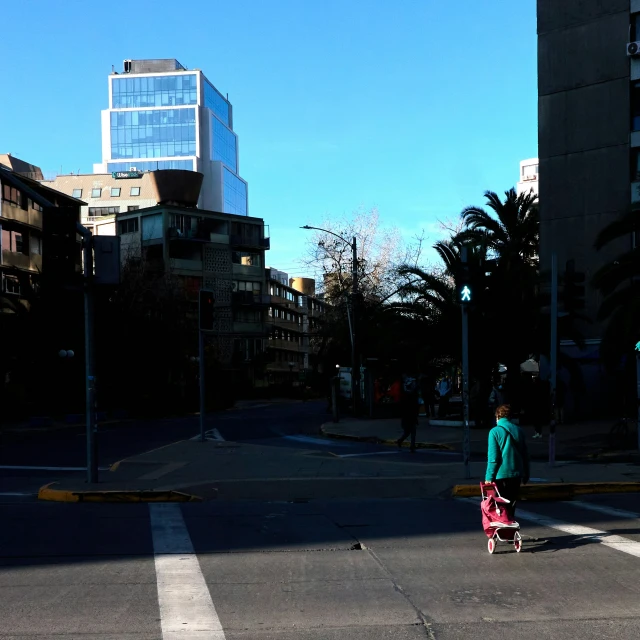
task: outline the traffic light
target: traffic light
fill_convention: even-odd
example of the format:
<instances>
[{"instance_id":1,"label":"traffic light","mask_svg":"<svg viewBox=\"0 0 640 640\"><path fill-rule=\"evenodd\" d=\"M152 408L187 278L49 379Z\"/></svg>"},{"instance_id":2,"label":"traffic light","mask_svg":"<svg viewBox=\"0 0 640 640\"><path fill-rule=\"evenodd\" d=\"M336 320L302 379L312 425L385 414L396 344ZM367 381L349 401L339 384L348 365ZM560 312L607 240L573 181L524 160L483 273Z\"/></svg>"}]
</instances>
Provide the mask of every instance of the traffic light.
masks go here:
<instances>
[{"instance_id":1,"label":"traffic light","mask_svg":"<svg viewBox=\"0 0 640 640\"><path fill-rule=\"evenodd\" d=\"M460 305L470 305L473 300L473 288L471 276L471 272L469 264L464 261L461 265L457 288L457 300Z\"/></svg>"},{"instance_id":2,"label":"traffic light","mask_svg":"<svg viewBox=\"0 0 640 640\"><path fill-rule=\"evenodd\" d=\"M212 291L208 290L201 290L199 292L199 327L200 331L212 331L214 328L215 315L214 310L215 299Z\"/></svg>"},{"instance_id":3,"label":"traffic light","mask_svg":"<svg viewBox=\"0 0 640 640\"><path fill-rule=\"evenodd\" d=\"M80 264L80 252L81 246L77 239L76 225L79 217L79 209L74 207L57 207L51 206L44 209L42 216L43 232L42 245L43 267L43 276L50 282L60 285L68 284L72 282L76 273L76 266Z\"/></svg>"},{"instance_id":4,"label":"traffic light","mask_svg":"<svg viewBox=\"0 0 640 640\"><path fill-rule=\"evenodd\" d=\"M563 279L562 302L565 311L569 313L581 311L585 308L585 276L584 272L577 272L575 269L575 261L572 259L566 262L565 272Z\"/></svg>"}]
</instances>

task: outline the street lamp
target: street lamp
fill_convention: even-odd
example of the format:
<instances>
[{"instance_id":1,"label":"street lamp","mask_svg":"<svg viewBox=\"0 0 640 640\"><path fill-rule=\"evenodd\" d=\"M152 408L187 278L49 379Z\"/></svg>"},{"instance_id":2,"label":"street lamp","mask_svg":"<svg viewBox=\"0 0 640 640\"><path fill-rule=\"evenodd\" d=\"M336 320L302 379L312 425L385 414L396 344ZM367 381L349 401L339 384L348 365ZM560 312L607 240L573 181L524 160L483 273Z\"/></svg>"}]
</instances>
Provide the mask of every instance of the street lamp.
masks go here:
<instances>
[{"instance_id":1,"label":"street lamp","mask_svg":"<svg viewBox=\"0 0 640 640\"><path fill-rule=\"evenodd\" d=\"M354 414L357 413L357 405L359 386L359 367L357 366L356 345L356 303L358 291L357 250L357 239L354 235L351 242L340 235L329 230L308 225L299 227L306 230L317 230L334 236L339 239L352 249L352 316L350 320L351 348L351 391L353 410Z\"/></svg>"}]
</instances>

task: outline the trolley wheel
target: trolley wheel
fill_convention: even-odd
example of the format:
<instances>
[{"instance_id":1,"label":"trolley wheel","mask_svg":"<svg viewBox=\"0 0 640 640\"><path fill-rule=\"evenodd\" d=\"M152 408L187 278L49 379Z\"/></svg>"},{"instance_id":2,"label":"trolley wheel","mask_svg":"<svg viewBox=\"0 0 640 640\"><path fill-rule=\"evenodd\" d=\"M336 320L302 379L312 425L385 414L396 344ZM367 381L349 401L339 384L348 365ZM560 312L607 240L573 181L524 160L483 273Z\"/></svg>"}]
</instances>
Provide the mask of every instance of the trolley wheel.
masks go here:
<instances>
[{"instance_id":1,"label":"trolley wheel","mask_svg":"<svg viewBox=\"0 0 640 640\"><path fill-rule=\"evenodd\" d=\"M490 538L488 541L488 552L491 554L493 554L495 550L496 546L496 543L494 538Z\"/></svg>"},{"instance_id":2,"label":"trolley wheel","mask_svg":"<svg viewBox=\"0 0 640 640\"><path fill-rule=\"evenodd\" d=\"M514 547L516 552L519 553L522 551L522 540L521 536L517 533L514 539Z\"/></svg>"}]
</instances>

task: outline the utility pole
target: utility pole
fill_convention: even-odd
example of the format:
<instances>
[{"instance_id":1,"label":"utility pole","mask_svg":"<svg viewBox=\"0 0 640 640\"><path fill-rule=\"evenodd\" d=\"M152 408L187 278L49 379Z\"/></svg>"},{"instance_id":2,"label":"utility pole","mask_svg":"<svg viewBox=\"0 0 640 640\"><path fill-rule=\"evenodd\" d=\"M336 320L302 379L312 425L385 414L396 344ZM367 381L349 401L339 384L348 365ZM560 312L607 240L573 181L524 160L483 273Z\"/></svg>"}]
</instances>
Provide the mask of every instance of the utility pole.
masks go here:
<instances>
[{"instance_id":1,"label":"utility pole","mask_svg":"<svg viewBox=\"0 0 640 640\"><path fill-rule=\"evenodd\" d=\"M94 350L93 338L94 328L93 281L94 277L93 270L93 238L91 232L83 226L78 224L77 230L83 237L84 287L85 333L85 354L86 436L87 460L87 483L94 483L98 481L96 428L95 391Z\"/></svg>"},{"instance_id":2,"label":"utility pole","mask_svg":"<svg viewBox=\"0 0 640 640\"><path fill-rule=\"evenodd\" d=\"M470 417L469 394L469 355L468 332L468 305L471 301L472 294L468 279L468 248L464 245L461 250L461 259L463 272L464 276L462 286L459 292L459 300L461 305L462 317L462 349L463 415L464 430L463 441L463 456L465 475L467 479L471 477L470 466Z\"/></svg>"},{"instance_id":3,"label":"utility pole","mask_svg":"<svg viewBox=\"0 0 640 640\"><path fill-rule=\"evenodd\" d=\"M555 417L556 413L557 364L557 342L558 300L558 276L557 255L553 253L551 259L551 334L550 357L550 407L551 411L549 437L549 467L555 467L556 445L556 421Z\"/></svg>"},{"instance_id":4,"label":"utility pole","mask_svg":"<svg viewBox=\"0 0 640 640\"><path fill-rule=\"evenodd\" d=\"M359 364L357 361L357 349L356 345L357 325L358 283L357 241L356 236L353 236L351 245L352 253L352 293L351 344L352 349L351 358L352 371L351 374L351 387L353 414L357 416L359 403L360 379L360 373Z\"/></svg>"}]
</instances>

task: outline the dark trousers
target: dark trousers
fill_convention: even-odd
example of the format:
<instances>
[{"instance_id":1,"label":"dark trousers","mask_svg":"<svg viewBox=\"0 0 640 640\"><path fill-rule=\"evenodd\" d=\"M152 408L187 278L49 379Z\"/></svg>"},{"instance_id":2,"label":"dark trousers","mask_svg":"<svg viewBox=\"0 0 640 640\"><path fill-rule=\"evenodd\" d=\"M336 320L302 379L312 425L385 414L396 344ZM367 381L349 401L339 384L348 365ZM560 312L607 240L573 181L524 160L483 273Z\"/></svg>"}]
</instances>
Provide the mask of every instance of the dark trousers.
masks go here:
<instances>
[{"instance_id":1,"label":"dark trousers","mask_svg":"<svg viewBox=\"0 0 640 640\"><path fill-rule=\"evenodd\" d=\"M509 512L511 517L515 517L515 510L520 491L521 478L518 477L514 478L500 479L495 481L496 485L501 496L510 501Z\"/></svg>"},{"instance_id":2,"label":"dark trousers","mask_svg":"<svg viewBox=\"0 0 640 640\"><path fill-rule=\"evenodd\" d=\"M399 445L403 443L406 438L410 436L411 438L411 450L415 449L416 439L417 423L413 422L409 424L403 421L401 426L403 430L403 436L397 440Z\"/></svg>"}]
</instances>

